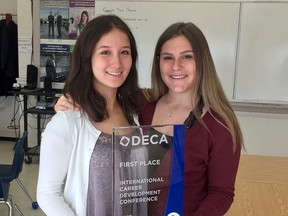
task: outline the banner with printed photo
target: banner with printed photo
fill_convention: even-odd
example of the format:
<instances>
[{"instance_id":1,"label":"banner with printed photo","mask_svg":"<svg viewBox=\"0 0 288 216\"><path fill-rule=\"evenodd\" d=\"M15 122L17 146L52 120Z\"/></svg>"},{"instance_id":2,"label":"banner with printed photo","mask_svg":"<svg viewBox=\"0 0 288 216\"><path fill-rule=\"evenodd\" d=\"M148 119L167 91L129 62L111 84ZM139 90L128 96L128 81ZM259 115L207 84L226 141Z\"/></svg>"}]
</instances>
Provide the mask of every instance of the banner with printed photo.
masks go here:
<instances>
[{"instance_id":1,"label":"banner with printed photo","mask_svg":"<svg viewBox=\"0 0 288 216\"><path fill-rule=\"evenodd\" d=\"M71 50L73 49L74 45L49 44L41 44L40 47L40 82L44 81L45 77L50 77L52 82L58 82L62 83L65 82L70 71L71 60L72 54Z\"/></svg>"},{"instance_id":2,"label":"banner with printed photo","mask_svg":"<svg viewBox=\"0 0 288 216\"><path fill-rule=\"evenodd\" d=\"M70 0L69 5L69 38L72 39L77 39L89 21L93 19L95 15L95 0L81 0L83 1L77 0Z\"/></svg>"},{"instance_id":3,"label":"banner with printed photo","mask_svg":"<svg viewBox=\"0 0 288 216\"><path fill-rule=\"evenodd\" d=\"M40 39L68 39L69 21L68 17L69 15L68 0L41 0L40 3Z\"/></svg>"},{"instance_id":4,"label":"banner with printed photo","mask_svg":"<svg viewBox=\"0 0 288 216\"><path fill-rule=\"evenodd\" d=\"M178 216L183 215L184 201L184 157L185 129L185 125L163 125L159 126L137 126L113 128L113 163L114 167L113 172L113 208L114 216L144 216L153 215Z\"/></svg>"},{"instance_id":5,"label":"banner with printed photo","mask_svg":"<svg viewBox=\"0 0 288 216\"><path fill-rule=\"evenodd\" d=\"M88 22L94 18L95 10L95 0L40 0L40 19L39 23L40 27L40 82L43 82L45 78L50 77L52 82L65 83L67 77L70 71L72 55L77 38Z\"/></svg>"},{"instance_id":6,"label":"banner with printed photo","mask_svg":"<svg viewBox=\"0 0 288 216\"><path fill-rule=\"evenodd\" d=\"M89 21L95 17L95 0L40 0L40 39L59 40L71 39L75 41L85 27Z\"/></svg>"}]
</instances>

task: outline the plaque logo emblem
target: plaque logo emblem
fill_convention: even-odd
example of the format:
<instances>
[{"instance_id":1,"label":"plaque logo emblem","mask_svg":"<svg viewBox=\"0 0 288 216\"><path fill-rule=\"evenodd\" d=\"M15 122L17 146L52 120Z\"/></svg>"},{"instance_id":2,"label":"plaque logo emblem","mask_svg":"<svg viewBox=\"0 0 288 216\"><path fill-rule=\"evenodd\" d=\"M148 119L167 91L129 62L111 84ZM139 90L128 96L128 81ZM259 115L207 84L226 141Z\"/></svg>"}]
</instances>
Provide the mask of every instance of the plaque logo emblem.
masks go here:
<instances>
[{"instance_id":1,"label":"plaque logo emblem","mask_svg":"<svg viewBox=\"0 0 288 216\"><path fill-rule=\"evenodd\" d=\"M159 136L155 134L150 136L149 135L137 136L133 136L130 138L125 136L121 137L119 144L125 147L126 147L130 144L133 146L143 145L147 145L152 144L152 145L161 144L168 144L168 140L164 133L163 134Z\"/></svg>"},{"instance_id":2,"label":"plaque logo emblem","mask_svg":"<svg viewBox=\"0 0 288 216\"><path fill-rule=\"evenodd\" d=\"M125 136L123 136L120 141L120 145L127 147L130 141L130 138L129 138Z\"/></svg>"}]
</instances>

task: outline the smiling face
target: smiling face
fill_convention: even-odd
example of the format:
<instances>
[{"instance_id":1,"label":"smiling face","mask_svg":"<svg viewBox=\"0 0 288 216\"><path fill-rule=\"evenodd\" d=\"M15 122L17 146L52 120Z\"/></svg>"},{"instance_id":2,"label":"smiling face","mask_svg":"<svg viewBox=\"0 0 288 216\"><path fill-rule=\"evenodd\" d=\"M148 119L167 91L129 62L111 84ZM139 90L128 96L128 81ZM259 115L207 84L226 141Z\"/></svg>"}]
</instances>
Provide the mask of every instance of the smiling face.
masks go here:
<instances>
[{"instance_id":1,"label":"smiling face","mask_svg":"<svg viewBox=\"0 0 288 216\"><path fill-rule=\"evenodd\" d=\"M116 89L122 85L126 79L130 71L132 63L131 50L129 39L127 35L122 31L118 29L114 28L111 31L103 35L101 39L96 43L92 57L92 67L94 78L94 88L101 92L106 89L111 88Z\"/></svg>"},{"instance_id":2,"label":"smiling face","mask_svg":"<svg viewBox=\"0 0 288 216\"><path fill-rule=\"evenodd\" d=\"M189 91L192 87L195 79L196 73L196 63L194 54L193 49L185 36L181 35L173 38L165 42L162 47L160 55L160 66L161 76L165 84L166 84L170 91L179 93Z\"/></svg>"},{"instance_id":3,"label":"smiling face","mask_svg":"<svg viewBox=\"0 0 288 216\"><path fill-rule=\"evenodd\" d=\"M86 23L87 23L88 18L86 14L84 12L81 17L81 22L85 24Z\"/></svg>"}]
</instances>

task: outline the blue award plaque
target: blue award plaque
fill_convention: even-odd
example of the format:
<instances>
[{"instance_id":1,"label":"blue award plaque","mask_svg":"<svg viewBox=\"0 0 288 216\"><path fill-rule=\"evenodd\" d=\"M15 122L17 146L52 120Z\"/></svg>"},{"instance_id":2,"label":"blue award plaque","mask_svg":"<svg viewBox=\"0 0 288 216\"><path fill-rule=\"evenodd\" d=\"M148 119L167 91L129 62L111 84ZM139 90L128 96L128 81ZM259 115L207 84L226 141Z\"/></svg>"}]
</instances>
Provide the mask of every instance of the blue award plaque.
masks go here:
<instances>
[{"instance_id":1,"label":"blue award plaque","mask_svg":"<svg viewBox=\"0 0 288 216\"><path fill-rule=\"evenodd\" d=\"M156 126L137 126L113 128L113 208L114 216L168 216L183 216L184 202L184 157L185 129L185 125L158 125Z\"/></svg>"}]
</instances>

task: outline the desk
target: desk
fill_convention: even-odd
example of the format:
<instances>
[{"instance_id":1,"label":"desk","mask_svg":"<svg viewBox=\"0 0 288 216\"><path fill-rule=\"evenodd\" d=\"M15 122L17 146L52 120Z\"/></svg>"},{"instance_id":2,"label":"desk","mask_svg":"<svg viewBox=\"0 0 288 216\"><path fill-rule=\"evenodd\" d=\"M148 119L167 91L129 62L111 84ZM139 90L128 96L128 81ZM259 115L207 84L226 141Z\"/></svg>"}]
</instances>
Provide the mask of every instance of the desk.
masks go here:
<instances>
[{"instance_id":1,"label":"desk","mask_svg":"<svg viewBox=\"0 0 288 216\"><path fill-rule=\"evenodd\" d=\"M16 97L20 95L24 96L23 97L23 109L24 127L24 131L28 131L28 114L36 114L37 116L37 144L35 147L29 148L28 145L28 136L26 137L25 148L25 162L29 165L32 161L32 157L36 155L39 155L39 149L41 142L41 115L54 115L55 111L52 109L36 109L35 106L29 107L28 106L28 97L31 96L36 96L36 98L37 102L41 100L41 97L53 99L54 98L56 93L61 93L62 90L53 90L52 92L46 93L43 89L37 88L32 90L24 89L16 90L8 92Z\"/></svg>"}]
</instances>

